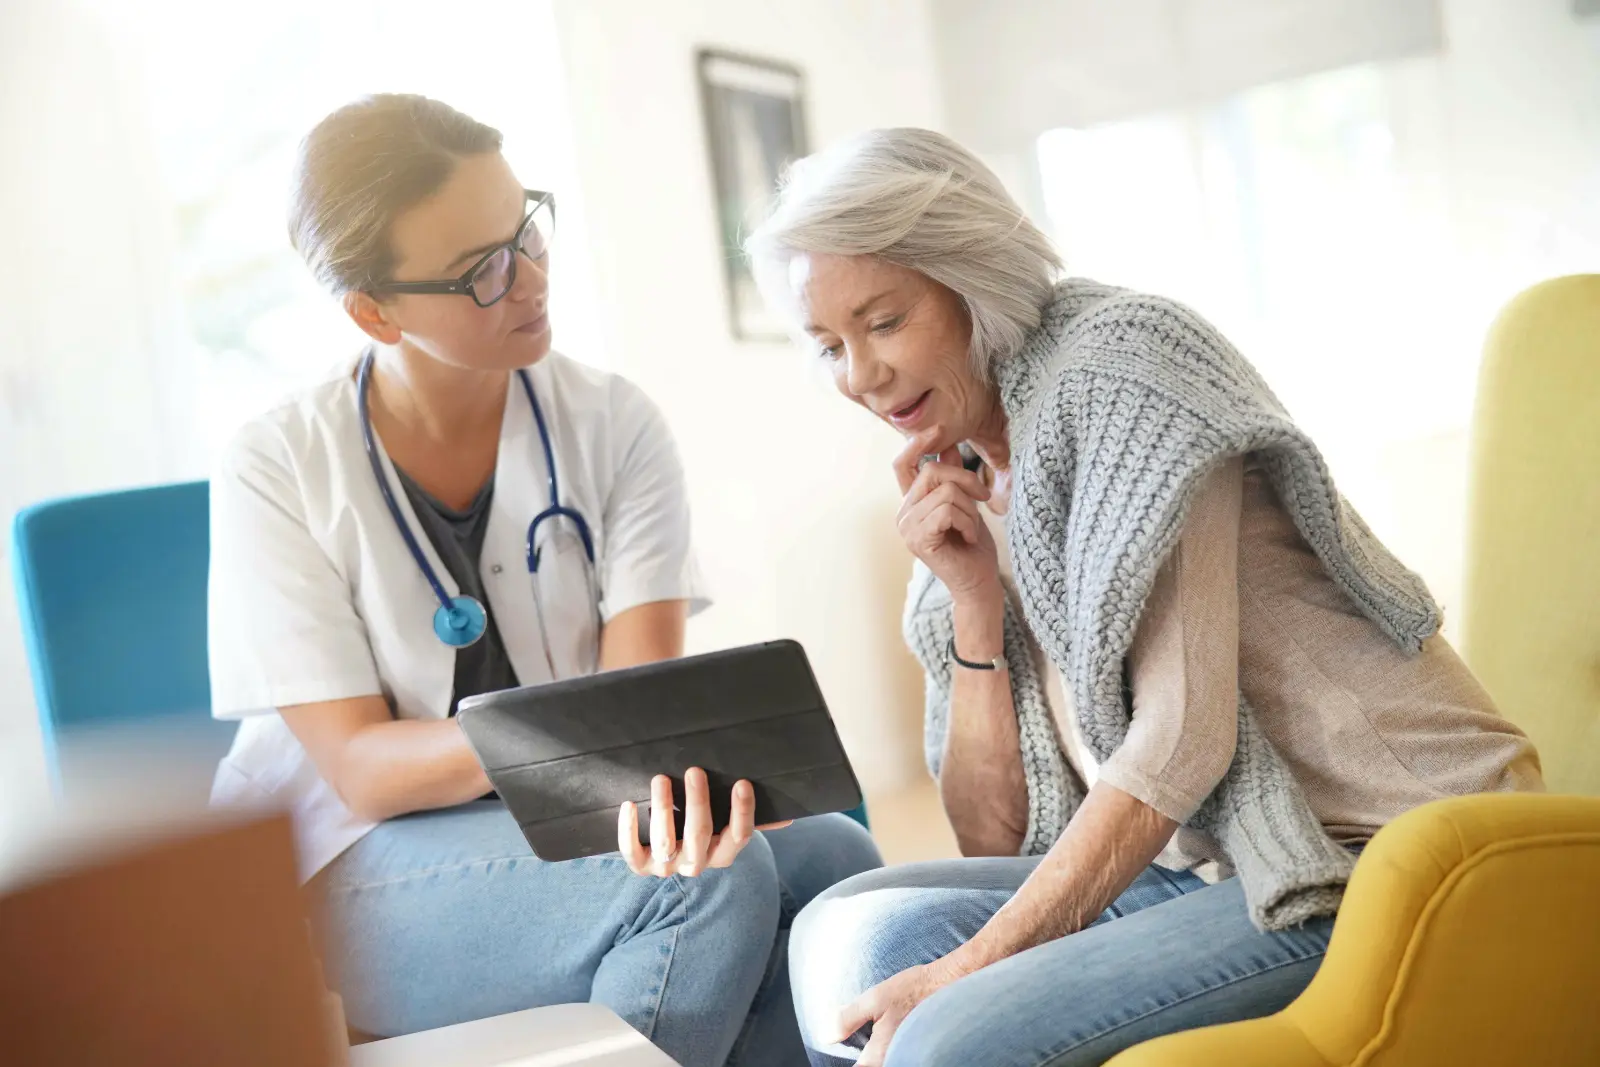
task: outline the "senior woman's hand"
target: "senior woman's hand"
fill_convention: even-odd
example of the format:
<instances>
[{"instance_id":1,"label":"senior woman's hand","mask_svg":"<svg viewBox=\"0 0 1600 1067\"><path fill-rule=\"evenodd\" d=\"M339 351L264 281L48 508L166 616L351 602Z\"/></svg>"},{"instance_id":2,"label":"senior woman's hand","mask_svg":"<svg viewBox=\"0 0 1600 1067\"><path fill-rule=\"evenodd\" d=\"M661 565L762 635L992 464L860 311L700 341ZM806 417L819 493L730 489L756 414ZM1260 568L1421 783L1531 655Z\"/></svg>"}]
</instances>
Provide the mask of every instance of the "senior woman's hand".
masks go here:
<instances>
[{"instance_id":1,"label":"senior woman's hand","mask_svg":"<svg viewBox=\"0 0 1600 1067\"><path fill-rule=\"evenodd\" d=\"M948 449L935 461L916 467L921 457L913 451L919 445L914 441L896 461L895 468L904 496L897 519L899 531L910 551L938 577L957 601L1000 596L998 549L980 512L978 504L990 498L990 491L978 474L964 469L957 449Z\"/></svg>"},{"instance_id":2,"label":"senior woman's hand","mask_svg":"<svg viewBox=\"0 0 1600 1067\"><path fill-rule=\"evenodd\" d=\"M857 1067L881 1067L893 1037L903 1021L919 1004L943 988L964 976L946 957L928 964L909 968L874 986L840 1011L834 1042L844 1042L870 1022L872 1032L857 1061Z\"/></svg>"},{"instance_id":3,"label":"senior woman's hand","mask_svg":"<svg viewBox=\"0 0 1600 1067\"><path fill-rule=\"evenodd\" d=\"M619 811L618 849L634 873L664 878L675 874L694 878L707 869L729 867L757 830L774 830L789 826L789 822L754 826L755 796L751 783L742 779L733 786L730 822L722 833L713 834L708 779L703 769L691 768L685 775L685 821L682 841L677 838L671 780L663 774L652 779L651 848L647 851L639 841L637 806L629 801Z\"/></svg>"}]
</instances>

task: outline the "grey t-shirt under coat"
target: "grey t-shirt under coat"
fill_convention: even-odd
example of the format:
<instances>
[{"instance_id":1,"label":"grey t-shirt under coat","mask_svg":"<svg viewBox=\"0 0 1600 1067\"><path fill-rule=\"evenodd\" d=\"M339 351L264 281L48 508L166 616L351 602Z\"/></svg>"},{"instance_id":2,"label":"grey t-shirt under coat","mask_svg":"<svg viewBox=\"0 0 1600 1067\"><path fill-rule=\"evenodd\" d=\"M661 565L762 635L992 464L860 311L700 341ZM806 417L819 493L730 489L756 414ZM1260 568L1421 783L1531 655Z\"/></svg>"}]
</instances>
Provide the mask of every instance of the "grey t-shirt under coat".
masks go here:
<instances>
[{"instance_id":1,"label":"grey t-shirt under coat","mask_svg":"<svg viewBox=\"0 0 1600 1067\"><path fill-rule=\"evenodd\" d=\"M448 713L453 717L461 700L473 696L517 687L519 683L488 602L480 572L481 556L493 493L494 480L492 475L465 510L454 510L421 488L405 471L395 468L420 525L462 594L471 596L483 605L487 620L487 630L476 643L456 650L453 688Z\"/></svg>"}]
</instances>

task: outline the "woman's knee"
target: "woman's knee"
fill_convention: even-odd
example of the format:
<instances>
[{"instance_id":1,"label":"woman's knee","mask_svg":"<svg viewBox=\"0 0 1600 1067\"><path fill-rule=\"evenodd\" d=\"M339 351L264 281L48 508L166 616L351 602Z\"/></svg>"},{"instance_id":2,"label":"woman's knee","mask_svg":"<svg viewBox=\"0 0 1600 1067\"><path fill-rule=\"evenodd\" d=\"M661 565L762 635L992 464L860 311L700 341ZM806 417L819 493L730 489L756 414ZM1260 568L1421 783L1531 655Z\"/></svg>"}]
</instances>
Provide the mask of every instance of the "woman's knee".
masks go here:
<instances>
[{"instance_id":1,"label":"woman's knee","mask_svg":"<svg viewBox=\"0 0 1600 1067\"><path fill-rule=\"evenodd\" d=\"M880 982L909 967L938 958L956 946L944 942L941 932L948 928L939 894L913 888L894 887L890 871L877 870L854 876L824 891L802 910L792 926L789 946L791 983L802 1033L813 1047L818 1034L826 1042L839 1009Z\"/></svg>"}]
</instances>

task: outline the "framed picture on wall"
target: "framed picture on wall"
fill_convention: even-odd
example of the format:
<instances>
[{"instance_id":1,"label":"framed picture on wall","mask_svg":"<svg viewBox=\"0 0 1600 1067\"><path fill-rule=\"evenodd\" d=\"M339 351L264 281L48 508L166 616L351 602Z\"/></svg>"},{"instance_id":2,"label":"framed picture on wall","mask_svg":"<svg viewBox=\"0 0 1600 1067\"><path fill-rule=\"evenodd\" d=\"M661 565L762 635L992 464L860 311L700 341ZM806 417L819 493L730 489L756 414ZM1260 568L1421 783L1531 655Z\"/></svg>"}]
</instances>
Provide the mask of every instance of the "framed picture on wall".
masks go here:
<instances>
[{"instance_id":1,"label":"framed picture on wall","mask_svg":"<svg viewBox=\"0 0 1600 1067\"><path fill-rule=\"evenodd\" d=\"M720 251L724 261L731 334L738 340L786 340L784 326L764 305L740 248L741 237L765 215L783 172L790 162L808 153L803 103L803 78L799 69L787 63L701 48L696 57L711 165Z\"/></svg>"}]
</instances>

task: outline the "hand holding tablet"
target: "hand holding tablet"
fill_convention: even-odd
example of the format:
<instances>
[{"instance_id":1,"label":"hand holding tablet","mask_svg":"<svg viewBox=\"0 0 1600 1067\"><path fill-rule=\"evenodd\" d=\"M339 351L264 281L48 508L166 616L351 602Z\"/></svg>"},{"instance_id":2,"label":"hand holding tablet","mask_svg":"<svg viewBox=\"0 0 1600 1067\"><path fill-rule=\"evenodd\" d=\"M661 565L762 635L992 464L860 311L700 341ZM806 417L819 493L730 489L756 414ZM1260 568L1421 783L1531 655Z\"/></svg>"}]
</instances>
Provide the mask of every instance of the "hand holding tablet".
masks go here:
<instances>
[{"instance_id":1,"label":"hand holding tablet","mask_svg":"<svg viewBox=\"0 0 1600 1067\"><path fill-rule=\"evenodd\" d=\"M853 808L861 801L860 789L802 648L783 640L478 696L462 702L457 719L494 786L540 859L563 860L619 850L636 871L666 875L727 865L757 829L775 828L792 819Z\"/></svg>"}]
</instances>

